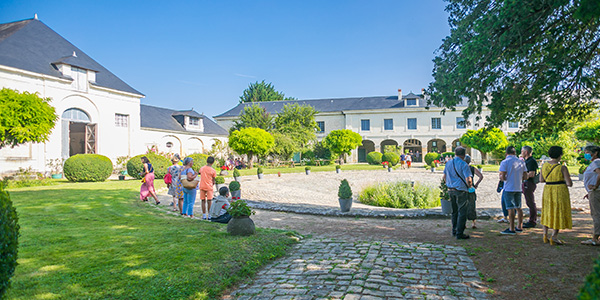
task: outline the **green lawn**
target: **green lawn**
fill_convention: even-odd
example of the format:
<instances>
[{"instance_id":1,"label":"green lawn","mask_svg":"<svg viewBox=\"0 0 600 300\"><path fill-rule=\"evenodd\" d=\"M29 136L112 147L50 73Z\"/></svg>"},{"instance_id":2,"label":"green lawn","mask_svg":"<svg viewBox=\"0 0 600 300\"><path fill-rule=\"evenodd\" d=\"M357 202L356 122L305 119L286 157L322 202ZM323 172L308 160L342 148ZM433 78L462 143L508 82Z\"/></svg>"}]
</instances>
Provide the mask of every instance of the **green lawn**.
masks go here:
<instances>
[{"instance_id":1,"label":"green lawn","mask_svg":"<svg viewBox=\"0 0 600 300\"><path fill-rule=\"evenodd\" d=\"M260 229L254 237L231 237L226 232L226 225L191 220L169 215L145 203L140 202L138 196L139 180L98 183L63 183L53 186L11 190L10 194L19 215L20 233L18 266L8 293L8 299L214 299L228 287L250 276L262 265L274 258L285 254L287 249L294 241L286 232Z\"/></svg>"}]
</instances>

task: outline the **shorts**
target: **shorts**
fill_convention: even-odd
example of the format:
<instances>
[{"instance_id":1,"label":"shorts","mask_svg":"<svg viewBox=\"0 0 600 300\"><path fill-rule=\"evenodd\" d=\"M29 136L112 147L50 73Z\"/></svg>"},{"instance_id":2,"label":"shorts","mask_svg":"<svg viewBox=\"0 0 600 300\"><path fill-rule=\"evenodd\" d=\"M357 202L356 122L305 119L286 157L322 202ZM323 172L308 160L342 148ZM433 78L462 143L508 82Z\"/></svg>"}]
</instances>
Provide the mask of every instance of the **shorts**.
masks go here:
<instances>
[{"instance_id":1,"label":"shorts","mask_svg":"<svg viewBox=\"0 0 600 300\"><path fill-rule=\"evenodd\" d=\"M502 200L505 205L506 210L511 209L520 209L521 207L521 198L522 192L513 192L503 191L502 196Z\"/></svg>"},{"instance_id":2,"label":"shorts","mask_svg":"<svg viewBox=\"0 0 600 300\"><path fill-rule=\"evenodd\" d=\"M208 190L206 190L200 189L200 200L211 200L213 199L213 195L214 191L212 189Z\"/></svg>"}]
</instances>

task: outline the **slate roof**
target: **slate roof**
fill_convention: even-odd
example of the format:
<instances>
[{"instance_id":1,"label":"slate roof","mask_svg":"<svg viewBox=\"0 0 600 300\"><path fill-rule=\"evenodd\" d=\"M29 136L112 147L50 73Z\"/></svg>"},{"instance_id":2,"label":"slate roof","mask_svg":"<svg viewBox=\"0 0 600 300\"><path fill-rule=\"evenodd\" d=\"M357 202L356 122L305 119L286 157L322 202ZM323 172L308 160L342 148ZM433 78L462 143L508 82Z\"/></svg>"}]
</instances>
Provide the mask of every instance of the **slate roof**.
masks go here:
<instances>
[{"instance_id":1,"label":"slate roof","mask_svg":"<svg viewBox=\"0 0 600 300\"><path fill-rule=\"evenodd\" d=\"M175 116L186 115L203 119L204 134L219 135L228 136L228 131L221 127L208 117L193 110L180 111L141 104L140 107L141 123L141 127L183 132L184 133L200 133L197 131L187 131L182 124L175 119Z\"/></svg>"},{"instance_id":2,"label":"slate roof","mask_svg":"<svg viewBox=\"0 0 600 300\"><path fill-rule=\"evenodd\" d=\"M376 96L372 97L341 98L325 99L303 100L281 101L277 101L253 103L242 103L229 110L224 113L213 117L238 117L245 107L258 104L266 108L267 112L272 114L276 114L282 111L284 105L296 103L300 105L309 105L313 107L319 112L336 112L358 110L398 109L404 107L404 101L398 101L398 96ZM401 97L404 99L411 99L418 98L418 107L425 107L427 104L423 96L410 93Z\"/></svg>"},{"instance_id":3,"label":"slate roof","mask_svg":"<svg viewBox=\"0 0 600 300\"><path fill-rule=\"evenodd\" d=\"M46 25L37 19L28 19L22 21L0 24L0 65L67 79L71 77L63 76L53 64L61 61L85 69L97 71L95 84L93 85L136 94L143 96L143 94L133 88L116 76ZM77 57L73 57L74 50Z\"/></svg>"}]
</instances>

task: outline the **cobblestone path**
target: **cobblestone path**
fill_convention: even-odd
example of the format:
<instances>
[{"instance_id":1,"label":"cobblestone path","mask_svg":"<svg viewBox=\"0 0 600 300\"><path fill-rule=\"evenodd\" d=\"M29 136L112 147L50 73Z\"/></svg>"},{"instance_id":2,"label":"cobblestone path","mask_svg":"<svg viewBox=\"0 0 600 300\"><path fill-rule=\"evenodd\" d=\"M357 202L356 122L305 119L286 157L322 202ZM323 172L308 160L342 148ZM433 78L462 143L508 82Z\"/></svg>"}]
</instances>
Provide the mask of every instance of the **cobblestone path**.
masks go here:
<instances>
[{"instance_id":1,"label":"cobblestone path","mask_svg":"<svg viewBox=\"0 0 600 300\"><path fill-rule=\"evenodd\" d=\"M313 238L302 241L287 256L268 265L256 275L252 283L243 285L224 298L229 299L343 299L347 300L362 299L486 299L485 288L473 263L462 247L416 243L364 242L334 240L330 239Z\"/></svg>"}]
</instances>

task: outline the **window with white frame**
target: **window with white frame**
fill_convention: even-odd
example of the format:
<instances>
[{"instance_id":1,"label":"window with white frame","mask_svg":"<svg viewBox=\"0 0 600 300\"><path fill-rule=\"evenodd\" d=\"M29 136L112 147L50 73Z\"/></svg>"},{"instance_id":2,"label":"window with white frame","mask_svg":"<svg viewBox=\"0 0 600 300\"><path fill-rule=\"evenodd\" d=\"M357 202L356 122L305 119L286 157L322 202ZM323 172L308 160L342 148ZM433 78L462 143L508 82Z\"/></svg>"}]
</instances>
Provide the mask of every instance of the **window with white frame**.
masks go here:
<instances>
[{"instance_id":1,"label":"window with white frame","mask_svg":"<svg viewBox=\"0 0 600 300\"><path fill-rule=\"evenodd\" d=\"M199 126L199 118L195 117L189 117L189 125L194 126Z\"/></svg>"},{"instance_id":2,"label":"window with white frame","mask_svg":"<svg viewBox=\"0 0 600 300\"><path fill-rule=\"evenodd\" d=\"M416 106L417 104L417 99L415 98L411 99L406 99L406 105L409 106Z\"/></svg>"},{"instance_id":3,"label":"window with white frame","mask_svg":"<svg viewBox=\"0 0 600 300\"><path fill-rule=\"evenodd\" d=\"M317 133L324 133L325 131L325 126L324 121L316 121L317 125L318 129L317 128Z\"/></svg>"},{"instance_id":4,"label":"window with white frame","mask_svg":"<svg viewBox=\"0 0 600 300\"><path fill-rule=\"evenodd\" d=\"M431 121L431 128L434 129L441 129L441 118L432 118Z\"/></svg>"},{"instance_id":5,"label":"window with white frame","mask_svg":"<svg viewBox=\"0 0 600 300\"><path fill-rule=\"evenodd\" d=\"M508 122L508 128L519 128L519 122Z\"/></svg>"},{"instance_id":6,"label":"window with white frame","mask_svg":"<svg viewBox=\"0 0 600 300\"><path fill-rule=\"evenodd\" d=\"M71 66L71 77L73 78L72 87L77 89L78 90L83 91L87 91L88 86L87 71L87 70L82 69L75 67Z\"/></svg>"},{"instance_id":7,"label":"window with white frame","mask_svg":"<svg viewBox=\"0 0 600 300\"><path fill-rule=\"evenodd\" d=\"M407 121L407 129L412 130L416 130L417 128L417 119L415 118L408 118Z\"/></svg>"},{"instance_id":8,"label":"window with white frame","mask_svg":"<svg viewBox=\"0 0 600 300\"><path fill-rule=\"evenodd\" d=\"M130 116L123 114L117 114L119 113L115 114L115 126L118 127L128 127L128 117Z\"/></svg>"},{"instance_id":9,"label":"window with white frame","mask_svg":"<svg viewBox=\"0 0 600 300\"><path fill-rule=\"evenodd\" d=\"M370 120L368 119L364 119L362 120L361 121L361 130L364 131L370 131Z\"/></svg>"},{"instance_id":10,"label":"window with white frame","mask_svg":"<svg viewBox=\"0 0 600 300\"><path fill-rule=\"evenodd\" d=\"M384 119L384 130L393 130L393 119Z\"/></svg>"},{"instance_id":11,"label":"window with white frame","mask_svg":"<svg viewBox=\"0 0 600 300\"><path fill-rule=\"evenodd\" d=\"M466 125L464 117L456 117L456 128L459 129L465 129L466 127Z\"/></svg>"}]
</instances>

